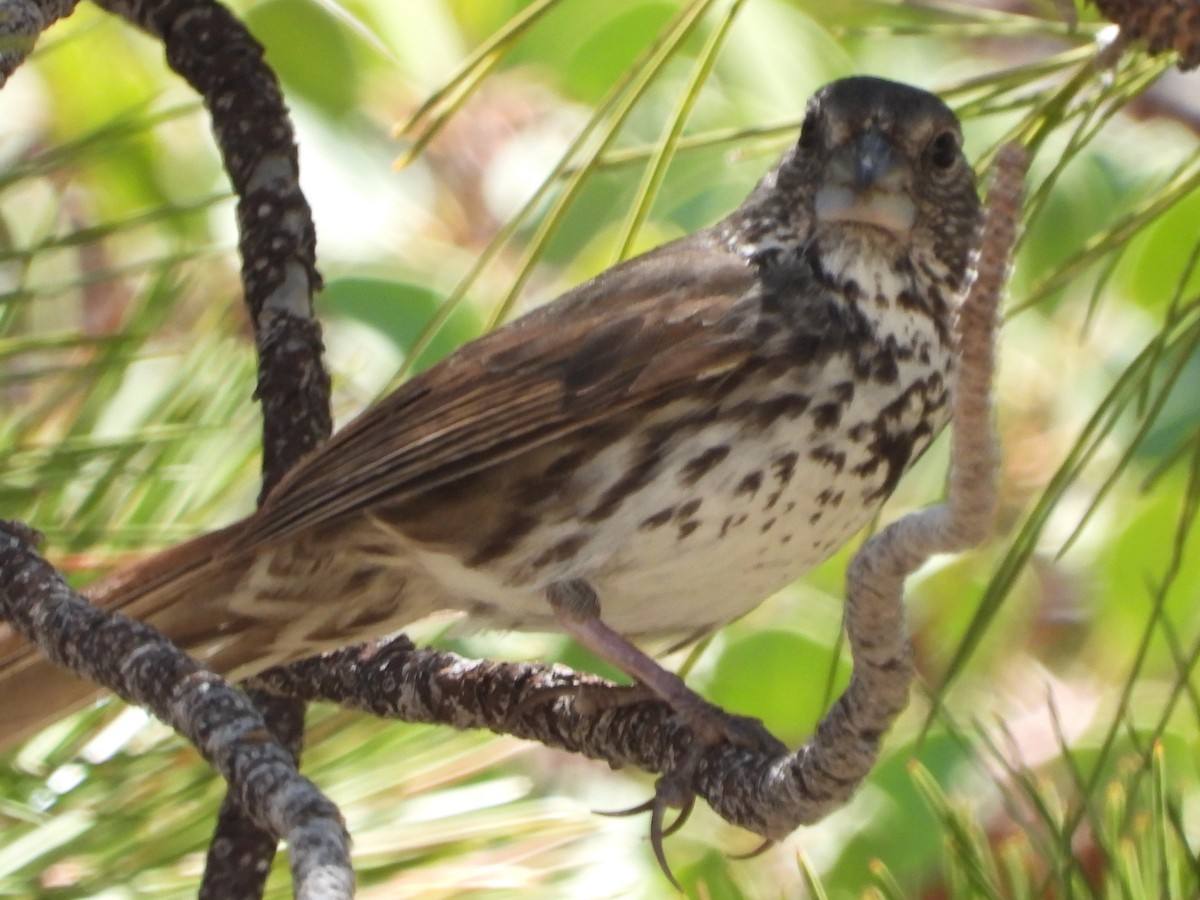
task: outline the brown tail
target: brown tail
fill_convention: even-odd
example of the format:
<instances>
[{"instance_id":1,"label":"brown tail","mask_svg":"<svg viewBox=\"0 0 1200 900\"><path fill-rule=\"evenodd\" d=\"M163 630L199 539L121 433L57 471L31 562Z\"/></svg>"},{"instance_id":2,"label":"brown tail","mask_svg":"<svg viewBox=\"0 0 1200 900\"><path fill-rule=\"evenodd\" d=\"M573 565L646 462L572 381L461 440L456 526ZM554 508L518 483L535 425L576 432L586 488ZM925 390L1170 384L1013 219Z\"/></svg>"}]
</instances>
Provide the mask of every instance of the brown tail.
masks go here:
<instances>
[{"instance_id":1,"label":"brown tail","mask_svg":"<svg viewBox=\"0 0 1200 900\"><path fill-rule=\"evenodd\" d=\"M210 596L219 592L219 585L213 585L214 559L231 546L242 523L201 536L121 571L89 588L84 594L100 608L148 622L174 639L221 632L220 604L192 602L192 588L204 583ZM106 691L49 662L40 651L6 625L0 623L0 749L7 748L70 713L82 708L104 696Z\"/></svg>"},{"instance_id":2,"label":"brown tail","mask_svg":"<svg viewBox=\"0 0 1200 900\"><path fill-rule=\"evenodd\" d=\"M322 531L267 546L249 539L258 529L252 517L159 554L90 588L85 594L96 606L152 625L184 651L226 677L239 681L266 668L393 632L430 613L453 605L426 572L405 553L405 547L367 517L351 517ZM23 639L0 624L0 750L102 695L102 690L53 665Z\"/></svg>"}]
</instances>

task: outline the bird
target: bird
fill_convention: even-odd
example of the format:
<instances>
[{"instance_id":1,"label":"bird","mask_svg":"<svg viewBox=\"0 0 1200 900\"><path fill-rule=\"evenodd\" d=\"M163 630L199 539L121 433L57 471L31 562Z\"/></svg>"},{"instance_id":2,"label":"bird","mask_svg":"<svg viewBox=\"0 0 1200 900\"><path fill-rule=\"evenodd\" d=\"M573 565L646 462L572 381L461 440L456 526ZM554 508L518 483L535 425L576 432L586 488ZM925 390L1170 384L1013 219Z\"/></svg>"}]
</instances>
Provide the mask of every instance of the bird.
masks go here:
<instances>
[{"instance_id":1,"label":"bird","mask_svg":"<svg viewBox=\"0 0 1200 900\"><path fill-rule=\"evenodd\" d=\"M436 611L455 610L486 628L566 632L667 703L706 740L748 738L639 646L657 637L693 638L728 624L832 555L871 520L901 478L946 423L954 365L951 321L969 269L981 208L959 121L944 101L922 89L877 77L854 76L826 84L808 100L798 138L737 209L713 225L616 265L558 298L463 346L376 403L294 467L246 518L135 563L84 592L96 604L146 622L219 673L237 680L320 652L391 634ZM11 743L97 696L98 689L54 668L17 635L0 632L0 746Z\"/></svg>"}]
</instances>

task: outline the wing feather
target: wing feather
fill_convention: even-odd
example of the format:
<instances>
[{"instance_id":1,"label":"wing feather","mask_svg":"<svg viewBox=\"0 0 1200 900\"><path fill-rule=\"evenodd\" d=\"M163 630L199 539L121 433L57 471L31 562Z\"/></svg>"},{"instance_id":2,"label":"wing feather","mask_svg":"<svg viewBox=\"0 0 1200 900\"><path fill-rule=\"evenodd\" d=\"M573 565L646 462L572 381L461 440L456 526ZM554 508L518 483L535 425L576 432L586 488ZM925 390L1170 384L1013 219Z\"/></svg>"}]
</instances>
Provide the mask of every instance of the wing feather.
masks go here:
<instances>
[{"instance_id":1,"label":"wing feather","mask_svg":"<svg viewBox=\"0 0 1200 900\"><path fill-rule=\"evenodd\" d=\"M750 334L729 325L730 316L754 293L754 272L743 259L719 247L705 231L613 268L549 305L470 344L366 411L294 470L269 497L239 541L239 551L284 540L312 526L446 484L566 435L604 416L644 403L699 378L718 376L746 359L755 350Z\"/></svg>"}]
</instances>

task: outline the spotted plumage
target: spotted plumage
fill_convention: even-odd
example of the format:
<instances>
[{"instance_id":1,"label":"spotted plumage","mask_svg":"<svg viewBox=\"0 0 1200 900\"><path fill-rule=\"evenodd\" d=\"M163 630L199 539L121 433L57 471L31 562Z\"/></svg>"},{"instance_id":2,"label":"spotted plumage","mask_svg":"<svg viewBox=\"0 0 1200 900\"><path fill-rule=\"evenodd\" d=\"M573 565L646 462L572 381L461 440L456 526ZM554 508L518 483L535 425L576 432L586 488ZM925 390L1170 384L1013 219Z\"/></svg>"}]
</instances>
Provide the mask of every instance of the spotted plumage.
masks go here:
<instances>
[{"instance_id":1,"label":"spotted plumage","mask_svg":"<svg viewBox=\"0 0 1200 900\"><path fill-rule=\"evenodd\" d=\"M615 660L618 637L698 633L738 617L831 554L870 519L903 473L945 423L951 370L950 303L963 284L979 209L957 122L944 104L925 92L879 79L856 78L828 85L812 99L799 140L736 211L713 227L616 266L556 301L464 347L363 414L281 482L256 514L156 557L94 589L96 601L150 622L219 670L235 677L400 628L437 609L459 609L488 627L568 630ZM13 637L0 644L0 684L39 684L37 705L8 689L0 700L10 736L89 692L49 672ZM626 669L653 687L654 663L644 660Z\"/></svg>"}]
</instances>

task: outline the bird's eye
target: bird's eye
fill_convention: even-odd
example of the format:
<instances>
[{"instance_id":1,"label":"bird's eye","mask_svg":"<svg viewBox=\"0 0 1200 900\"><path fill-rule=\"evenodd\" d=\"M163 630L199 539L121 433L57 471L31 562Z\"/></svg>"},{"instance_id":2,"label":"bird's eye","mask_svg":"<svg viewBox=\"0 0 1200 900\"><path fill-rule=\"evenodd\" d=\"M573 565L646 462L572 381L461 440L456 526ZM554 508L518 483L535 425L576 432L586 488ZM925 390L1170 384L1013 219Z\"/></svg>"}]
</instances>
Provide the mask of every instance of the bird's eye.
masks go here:
<instances>
[{"instance_id":1,"label":"bird's eye","mask_svg":"<svg viewBox=\"0 0 1200 900\"><path fill-rule=\"evenodd\" d=\"M802 125L798 143L801 148L810 149L816 147L820 140L820 115L816 109L809 109L806 115Z\"/></svg>"},{"instance_id":2,"label":"bird's eye","mask_svg":"<svg viewBox=\"0 0 1200 900\"><path fill-rule=\"evenodd\" d=\"M956 135L950 131L943 131L935 137L928 147L927 157L931 165L938 170L947 171L953 168L959 159L959 147Z\"/></svg>"}]
</instances>

